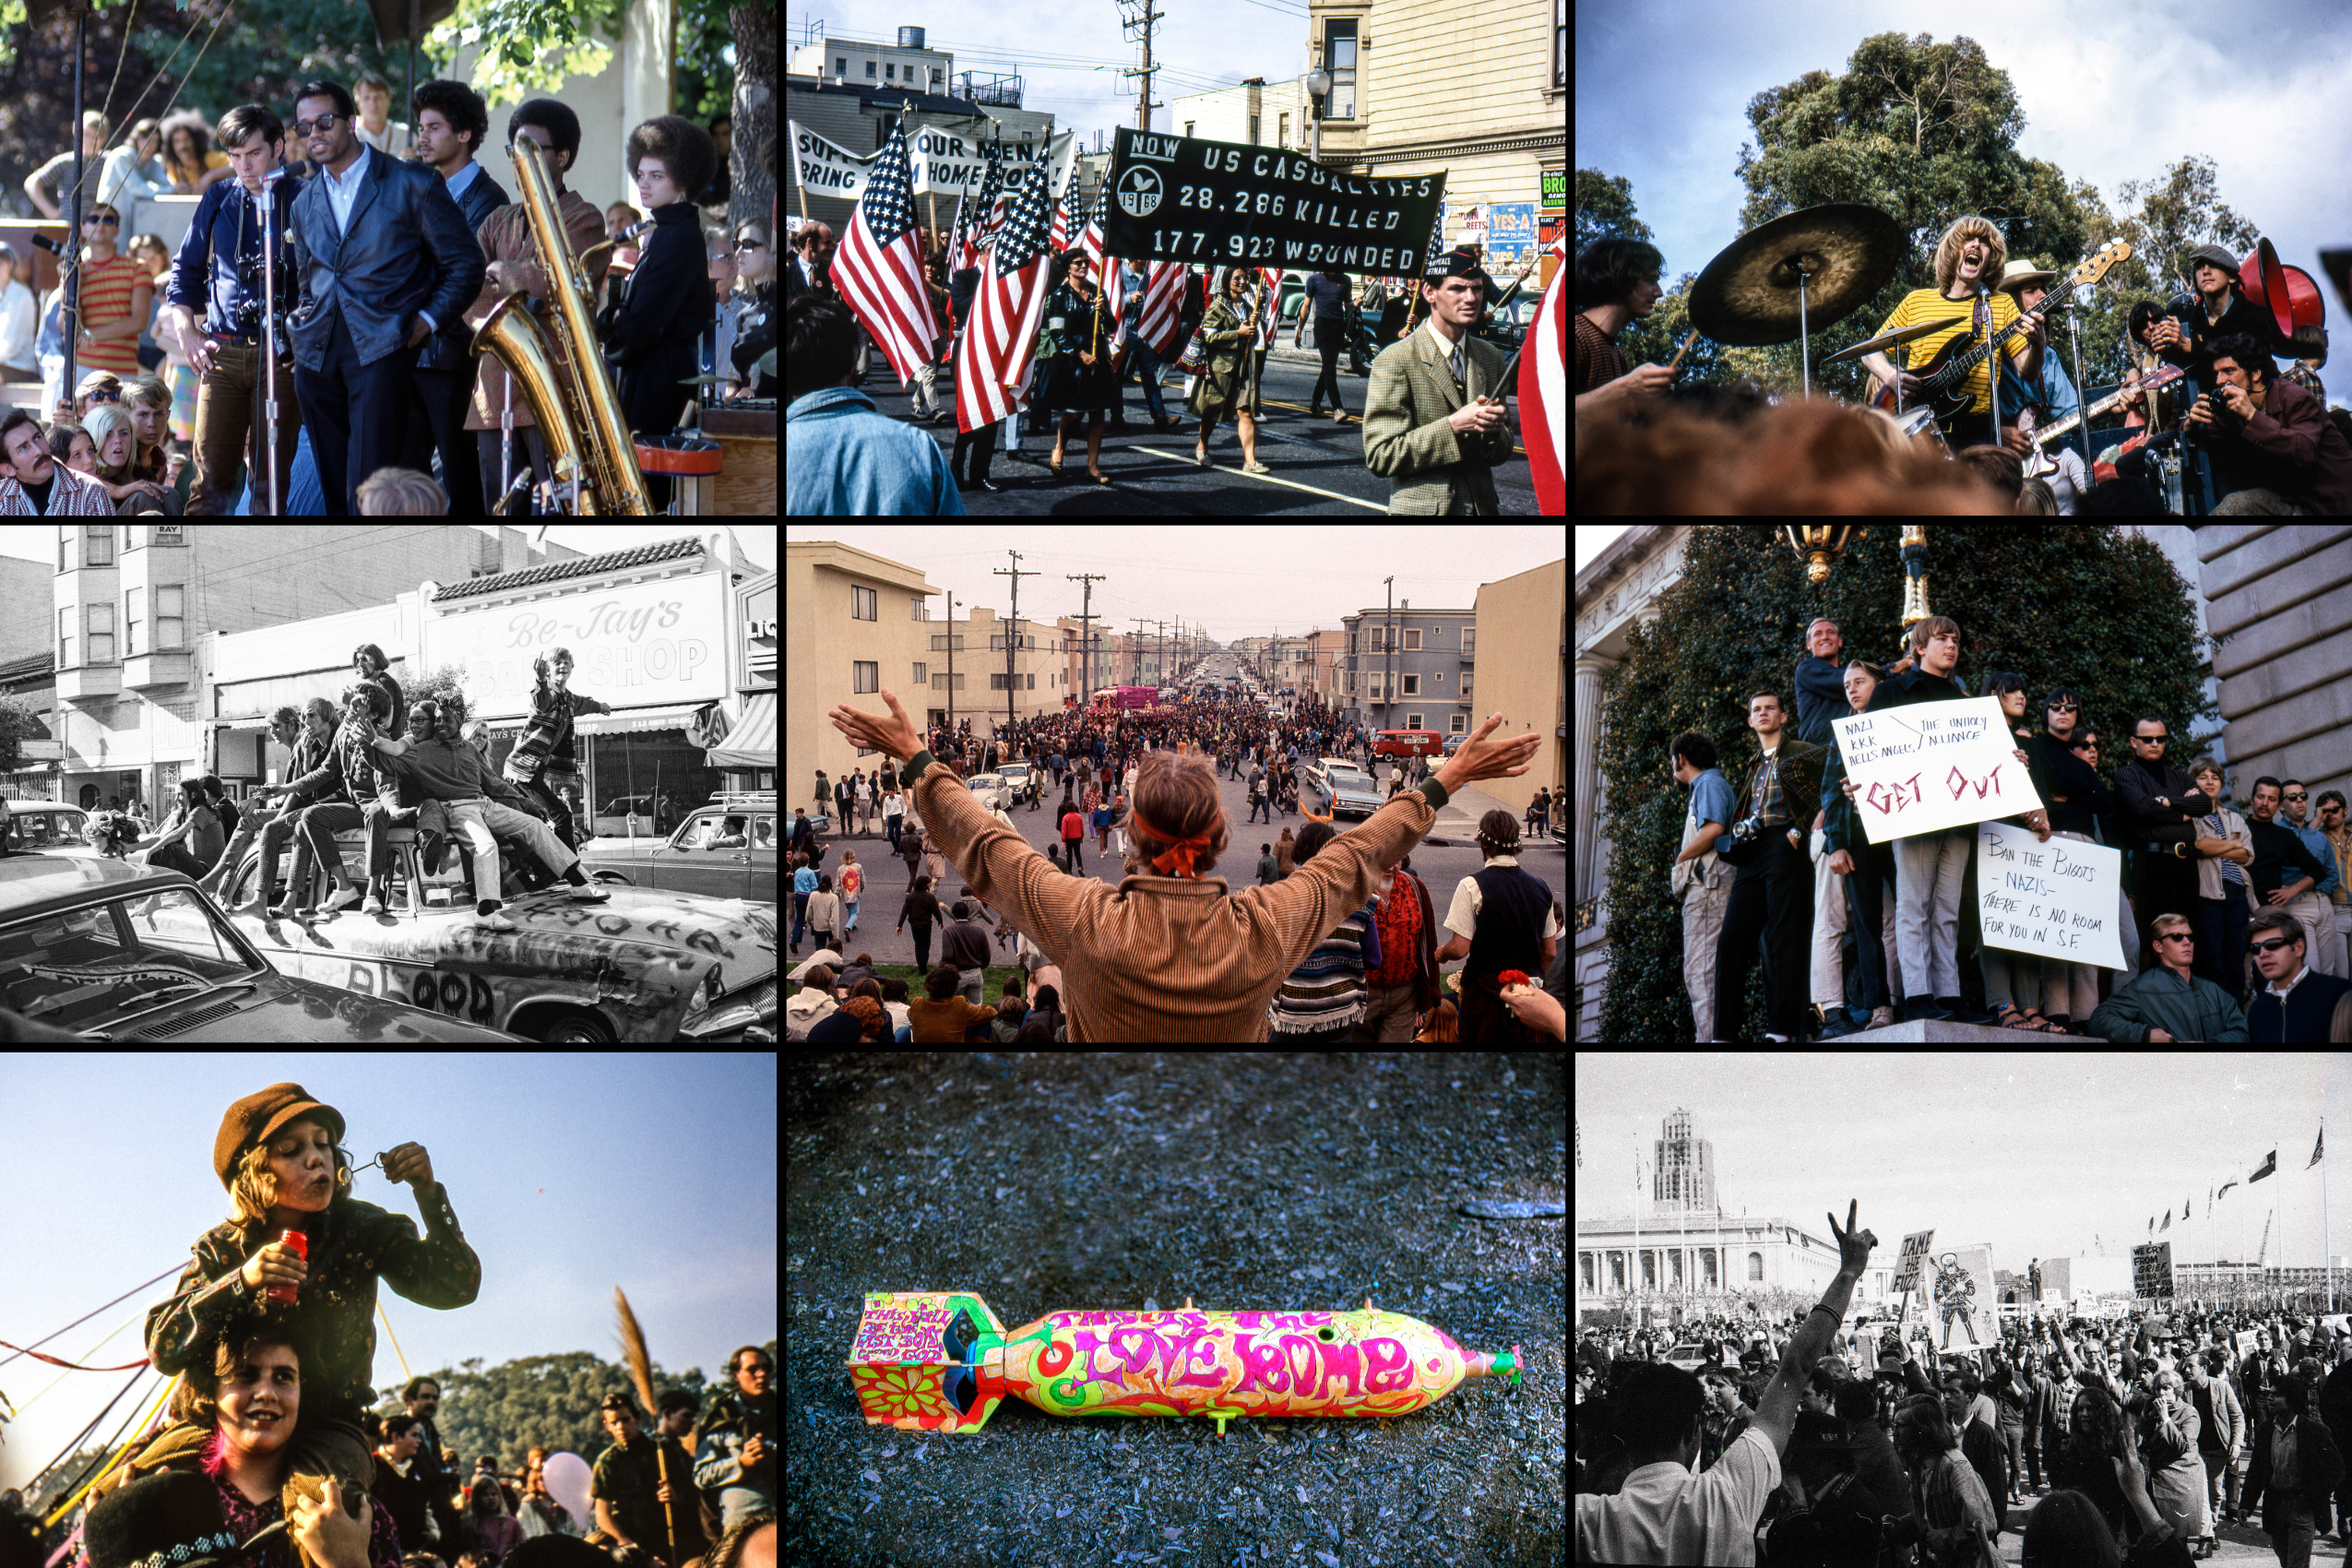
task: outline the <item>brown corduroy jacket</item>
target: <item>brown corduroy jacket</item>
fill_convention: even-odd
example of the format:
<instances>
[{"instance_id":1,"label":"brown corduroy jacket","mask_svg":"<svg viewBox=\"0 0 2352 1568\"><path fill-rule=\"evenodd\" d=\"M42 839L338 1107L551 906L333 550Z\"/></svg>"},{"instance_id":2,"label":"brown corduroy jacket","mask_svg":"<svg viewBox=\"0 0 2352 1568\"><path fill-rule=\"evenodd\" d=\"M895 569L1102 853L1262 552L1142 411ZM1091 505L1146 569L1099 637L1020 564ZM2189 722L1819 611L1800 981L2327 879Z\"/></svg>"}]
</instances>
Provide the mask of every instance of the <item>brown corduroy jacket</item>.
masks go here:
<instances>
[{"instance_id":1,"label":"brown corduroy jacket","mask_svg":"<svg viewBox=\"0 0 2352 1568\"><path fill-rule=\"evenodd\" d=\"M1285 881L1232 894L1222 877L1127 876L1114 891L1099 880L1066 875L976 802L964 780L925 751L906 769L921 819L972 890L1062 967L1070 1042L1257 1042L1266 1039L1268 1004L1282 981L1320 941L1367 902L1385 866L1402 859L1432 826L1448 794L1435 778L1394 798L1360 826L1340 834Z\"/></svg>"}]
</instances>

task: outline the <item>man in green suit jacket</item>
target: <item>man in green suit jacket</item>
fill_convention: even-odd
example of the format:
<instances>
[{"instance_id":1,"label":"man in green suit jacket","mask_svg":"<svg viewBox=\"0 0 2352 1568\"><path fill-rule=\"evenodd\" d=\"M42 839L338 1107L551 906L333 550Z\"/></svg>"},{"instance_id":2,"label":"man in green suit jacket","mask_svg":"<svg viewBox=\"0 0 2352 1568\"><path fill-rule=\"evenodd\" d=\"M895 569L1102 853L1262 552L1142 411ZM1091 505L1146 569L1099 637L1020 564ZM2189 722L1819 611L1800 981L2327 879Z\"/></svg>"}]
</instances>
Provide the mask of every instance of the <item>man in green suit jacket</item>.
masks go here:
<instances>
[{"instance_id":1,"label":"man in green suit jacket","mask_svg":"<svg viewBox=\"0 0 2352 1568\"><path fill-rule=\"evenodd\" d=\"M1427 323L1380 352L1372 366L1362 424L1366 463L1371 471L1392 481L1391 514L1496 516L1500 510L1490 470L1511 455L1514 437L1499 386L1505 360L1500 349L1476 339L1473 332L1489 279L1469 253L1458 249L1431 263L1422 284L1430 312Z\"/></svg>"}]
</instances>

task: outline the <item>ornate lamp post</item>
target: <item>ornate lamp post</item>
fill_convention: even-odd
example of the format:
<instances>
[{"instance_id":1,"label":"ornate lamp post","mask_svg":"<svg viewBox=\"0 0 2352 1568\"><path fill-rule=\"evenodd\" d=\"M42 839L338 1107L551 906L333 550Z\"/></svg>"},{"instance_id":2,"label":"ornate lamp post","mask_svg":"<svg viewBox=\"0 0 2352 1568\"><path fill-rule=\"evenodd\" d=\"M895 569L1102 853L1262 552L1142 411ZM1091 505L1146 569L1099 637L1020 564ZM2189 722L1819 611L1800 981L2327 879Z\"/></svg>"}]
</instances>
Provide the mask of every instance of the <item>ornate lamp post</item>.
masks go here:
<instances>
[{"instance_id":1,"label":"ornate lamp post","mask_svg":"<svg viewBox=\"0 0 2352 1568\"><path fill-rule=\"evenodd\" d=\"M1826 581L1835 561L1869 531L1864 525L1784 525L1784 530L1793 550L1807 561L1809 581L1817 586ZM1906 629L1930 615L1926 586L1927 541L1925 525L1905 525L1900 557L1908 577L1901 624Z\"/></svg>"}]
</instances>

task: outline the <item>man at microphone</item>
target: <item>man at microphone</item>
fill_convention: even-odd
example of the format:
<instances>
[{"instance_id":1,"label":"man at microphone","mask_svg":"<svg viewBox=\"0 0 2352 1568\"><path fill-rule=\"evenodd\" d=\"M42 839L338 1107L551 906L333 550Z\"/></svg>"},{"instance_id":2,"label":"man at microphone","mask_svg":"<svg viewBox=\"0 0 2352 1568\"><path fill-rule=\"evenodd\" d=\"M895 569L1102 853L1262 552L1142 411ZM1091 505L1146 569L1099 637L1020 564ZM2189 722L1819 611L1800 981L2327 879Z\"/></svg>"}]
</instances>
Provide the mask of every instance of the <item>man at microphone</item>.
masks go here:
<instances>
[{"instance_id":1,"label":"man at microphone","mask_svg":"<svg viewBox=\"0 0 2352 1568\"><path fill-rule=\"evenodd\" d=\"M1990 220L1971 214L1955 220L1941 237L1934 255L1936 288L1912 290L1871 336L1932 322L1948 323L1944 327L1904 345L1906 365L1927 366L1955 339L1969 338L1980 343L2018 320L2021 313L2014 296L1994 291L2006 261L2005 241ZM1948 398L1966 396L1952 412L1939 407L1936 420L1953 451L1989 442L1991 386L1989 362L1981 361L1942 395ZM2012 336L2003 345L2023 379L2033 383L2040 373L2045 334L2037 322L2030 330ZM1883 386L1894 386L1899 374L1886 350L1866 356L1860 363ZM1908 368L1899 373L1904 409L1916 408L1927 392L1926 379ZM2003 429L2002 444L2023 456L2030 443L2014 429Z\"/></svg>"},{"instance_id":2,"label":"man at microphone","mask_svg":"<svg viewBox=\"0 0 2352 1568\"><path fill-rule=\"evenodd\" d=\"M283 125L269 108L249 103L232 110L220 120L215 137L229 157L236 177L207 186L173 261L163 314L166 331L177 331L185 356L200 375L194 436L194 471L186 505L187 517L227 514L246 477L263 475L267 451L259 398L264 350L261 193L273 184L281 223L300 185L283 166ZM278 495L285 498L298 439L300 411L291 376L291 339L282 327L278 336ZM280 240L277 295L281 314L293 303L291 251ZM255 515L265 511L266 484L255 482ZM206 313L200 329L194 313L200 304Z\"/></svg>"}]
</instances>

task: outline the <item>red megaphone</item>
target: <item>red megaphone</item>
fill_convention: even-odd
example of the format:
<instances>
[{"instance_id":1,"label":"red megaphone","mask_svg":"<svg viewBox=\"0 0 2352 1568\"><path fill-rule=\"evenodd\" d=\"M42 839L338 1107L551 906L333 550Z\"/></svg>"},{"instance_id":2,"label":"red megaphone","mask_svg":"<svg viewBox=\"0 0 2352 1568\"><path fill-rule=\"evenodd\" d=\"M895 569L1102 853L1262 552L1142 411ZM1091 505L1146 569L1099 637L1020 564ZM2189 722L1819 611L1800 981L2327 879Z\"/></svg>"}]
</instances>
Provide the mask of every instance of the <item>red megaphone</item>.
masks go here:
<instances>
[{"instance_id":1,"label":"red megaphone","mask_svg":"<svg viewBox=\"0 0 2352 1568\"><path fill-rule=\"evenodd\" d=\"M2317 354L2298 352L2297 356L2323 364L2326 357L2325 315L2323 299L2315 281L2302 268L2281 264L2271 242L2264 237L2242 261L2239 278L2247 298L2270 313L2281 340L2291 340L2299 328L2312 328L2320 334Z\"/></svg>"}]
</instances>

